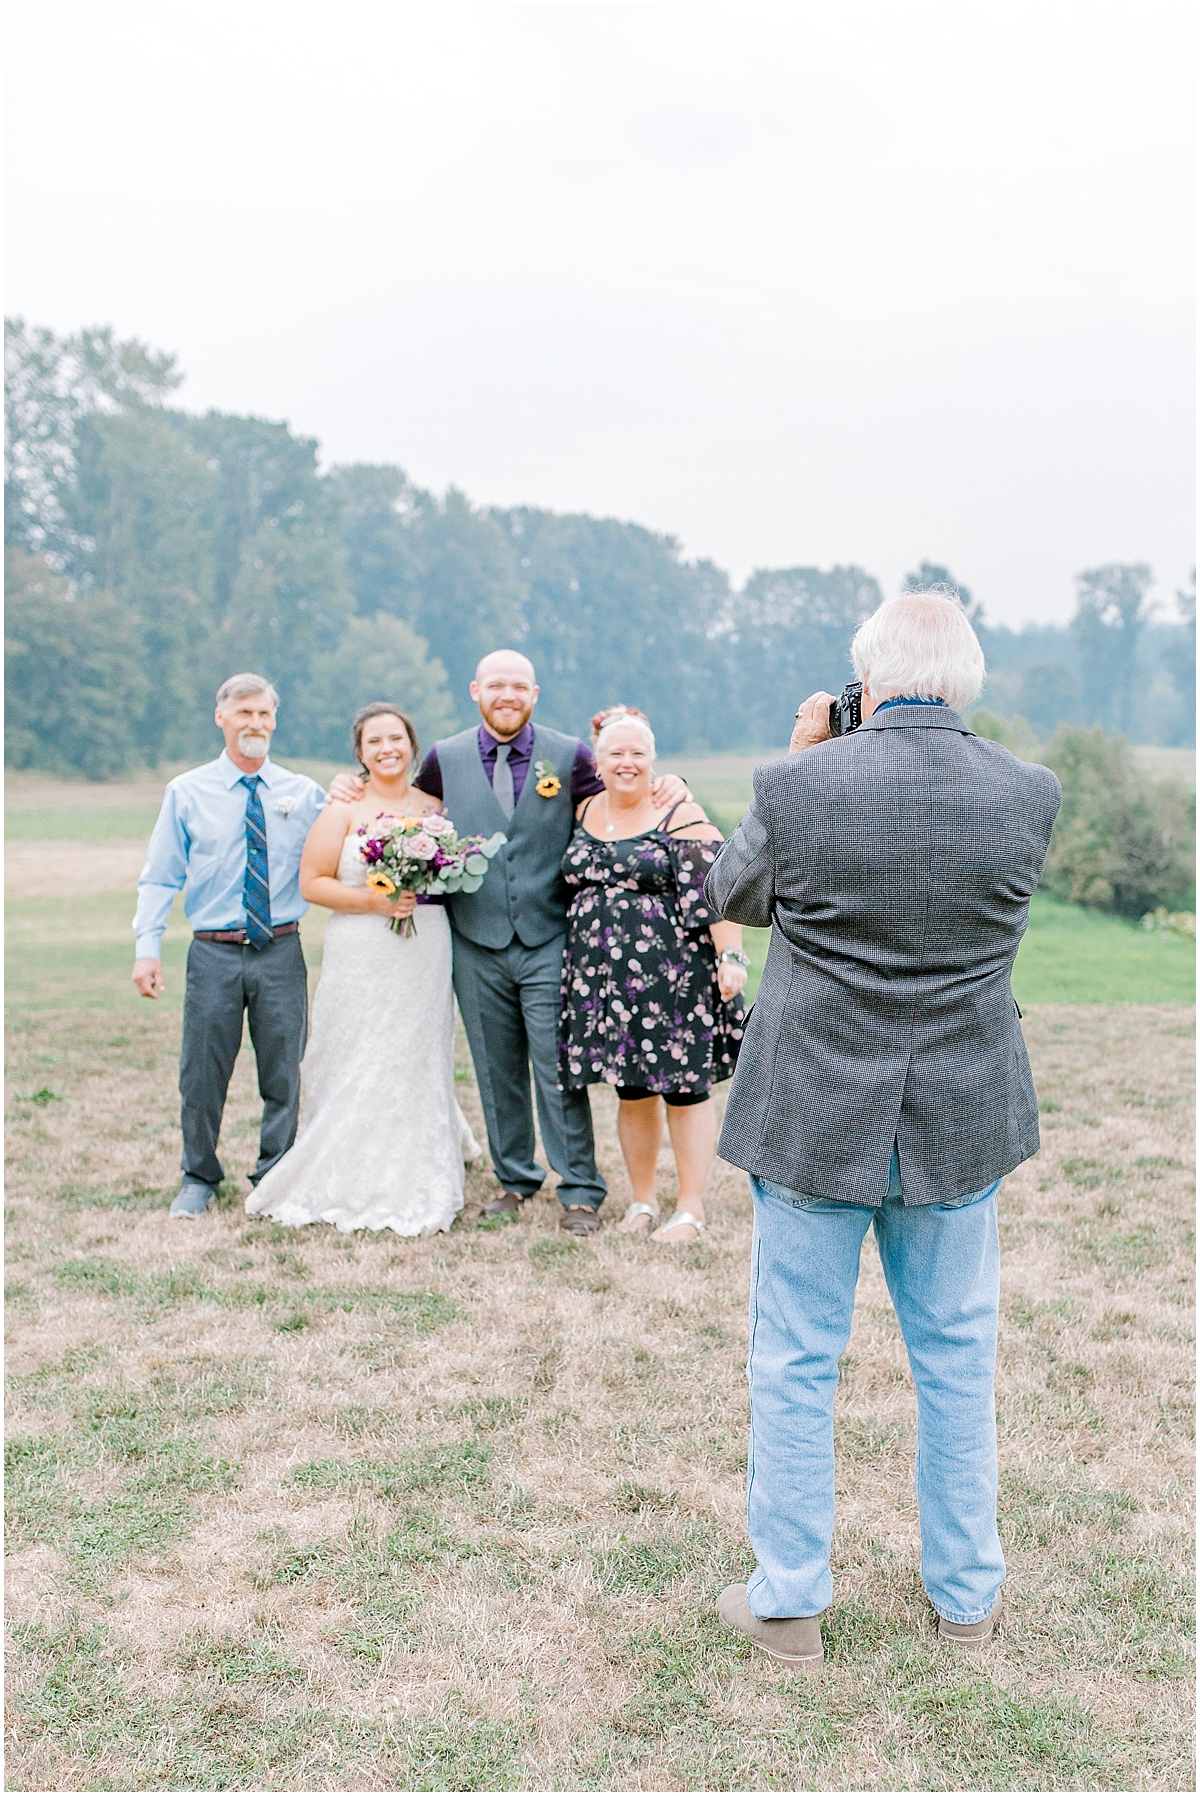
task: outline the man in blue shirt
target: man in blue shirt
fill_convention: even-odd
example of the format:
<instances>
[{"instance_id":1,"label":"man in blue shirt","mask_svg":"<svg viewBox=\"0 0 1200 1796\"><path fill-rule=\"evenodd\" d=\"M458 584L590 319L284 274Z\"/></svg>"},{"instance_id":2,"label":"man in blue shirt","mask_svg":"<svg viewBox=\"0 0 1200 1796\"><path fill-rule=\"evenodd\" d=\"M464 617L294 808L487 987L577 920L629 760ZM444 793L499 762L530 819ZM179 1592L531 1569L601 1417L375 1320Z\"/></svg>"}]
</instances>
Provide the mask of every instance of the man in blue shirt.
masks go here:
<instances>
[{"instance_id":1,"label":"man in blue shirt","mask_svg":"<svg viewBox=\"0 0 1200 1796\"><path fill-rule=\"evenodd\" d=\"M175 896L186 885L185 910L194 933L188 958L180 1074L183 1181L169 1214L195 1218L206 1211L224 1174L216 1151L227 1091L242 1038L244 1012L248 1015L263 1105L259 1157L251 1179L255 1184L293 1144L298 1120L301 1060L307 1033L307 972L297 927L307 907L299 892L299 862L308 831L326 799L316 782L271 764L268 753L279 701L274 688L258 674L240 674L226 680L217 693L215 720L226 741L220 758L176 778L167 787L138 886L133 981L141 996L156 1000L166 990L159 948Z\"/></svg>"}]
</instances>

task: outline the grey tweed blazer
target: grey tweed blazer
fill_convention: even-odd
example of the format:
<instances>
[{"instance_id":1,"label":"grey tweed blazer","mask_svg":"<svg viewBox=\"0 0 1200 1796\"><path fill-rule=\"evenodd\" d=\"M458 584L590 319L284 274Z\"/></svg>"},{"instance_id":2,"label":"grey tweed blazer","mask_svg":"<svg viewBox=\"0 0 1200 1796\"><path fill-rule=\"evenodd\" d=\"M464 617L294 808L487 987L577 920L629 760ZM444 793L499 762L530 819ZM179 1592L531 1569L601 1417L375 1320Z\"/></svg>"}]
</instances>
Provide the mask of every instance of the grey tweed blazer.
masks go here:
<instances>
[{"instance_id":1,"label":"grey tweed blazer","mask_svg":"<svg viewBox=\"0 0 1200 1796\"><path fill-rule=\"evenodd\" d=\"M767 964L737 1065L720 1140L722 1157L760 1177L812 1195L873 1207L885 1199L893 1142L898 1147L905 1204L945 1202L985 1187L1033 1154L1039 1145L1036 1098L1009 978L1062 796L1055 774L977 736L949 708L915 705L877 711L858 731L757 768L753 804L707 877L708 901L728 920L773 929Z\"/></svg>"}]
</instances>

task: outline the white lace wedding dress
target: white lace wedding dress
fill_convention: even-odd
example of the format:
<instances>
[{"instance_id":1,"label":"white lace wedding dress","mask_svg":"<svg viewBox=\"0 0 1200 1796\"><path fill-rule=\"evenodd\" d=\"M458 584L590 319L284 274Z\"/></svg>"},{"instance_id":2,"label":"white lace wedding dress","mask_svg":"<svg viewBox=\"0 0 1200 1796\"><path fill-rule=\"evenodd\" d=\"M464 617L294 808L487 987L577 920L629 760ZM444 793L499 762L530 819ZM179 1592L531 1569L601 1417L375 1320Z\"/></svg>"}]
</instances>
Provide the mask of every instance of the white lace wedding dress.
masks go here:
<instances>
[{"instance_id":1,"label":"white lace wedding dress","mask_svg":"<svg viewBox=\"0 0 1200 1796\"><path fill-rule=\"evenodd\" d=\"M324 1221L343 1231L390 1228L404 1236L446 1231L463 1205L464 1163L482 1153L455 1098L453 1066L454 1019L451 936L445 909L432 905L418 907L415 937L393 934L384 915L333 913L326 930L322 971L314 1001L311 1035L302 1065L302 1112L295 1145L267 1172L246 1204L248 1215L269 1215L287 1226ZM356 835L349 835L341 850L337 878L348 885L366 884Z\"/></svg>"}]
</instances>

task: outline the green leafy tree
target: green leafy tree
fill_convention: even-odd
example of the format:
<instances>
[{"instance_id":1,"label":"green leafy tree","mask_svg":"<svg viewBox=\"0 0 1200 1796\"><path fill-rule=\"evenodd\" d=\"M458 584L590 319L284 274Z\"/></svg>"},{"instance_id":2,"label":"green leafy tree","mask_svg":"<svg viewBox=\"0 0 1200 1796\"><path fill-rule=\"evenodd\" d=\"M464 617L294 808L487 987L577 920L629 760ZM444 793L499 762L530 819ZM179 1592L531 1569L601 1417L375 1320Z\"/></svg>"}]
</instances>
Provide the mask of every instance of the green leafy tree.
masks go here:
<instances>
[{"instance_id":1,"label":"green leafy tree","mask_svg":"<svg viewBox=\"0 0 1200 1796\"><path fill-rule=\"evenodd\" d=\"M1044 883L1053 894L1085 906L1138 917L1158 907L1179 908L1194 904L1195 793L1174 781L1151 781L1139 773L1123 737L1106 737L1101 730L1064 726L1058 730L1041 758L1056 772L1063 786L1063 802L1046 862Z\"/></svg>"},{"instance_id":2,"label":"green leafy tree","mask_svg":"<svg viewBox=\"0 0 1200 1796\"><path fill-rule=\"evenodd\" d=\"M1078 676L1065 662L1034 662L1021 670L1016 696L1018 710L1042 740L1046 740L1063 721L1075 721L1079 716L1081 697Z\"/></svg>"},{"instance_id":3,"label":"green leafy tree","mask_svg":"<svg viewBox=\"0 0 1200 1796\"><path fill-rule=\"evenodd\" d=\"M129 716L139 758L151 766L207 749L210 738L207 714L219 675L219 651L213 609L211 518L215 488L212 473L181 432L173 415L139 405L125 412L88 414L80 421L75 475L66 512L76 539L69 563L82 592L102 592L118 605L137 637L146 681L142 703Z\"/></svg>"},{"instance_id":4,"label":"green leafy tree","mask_svg":"<svg viewBox=\"0 0 1200 1796\"><path fill-rule=\"evenodd\" d=\"M959 598L970 621L977 632L984 626L984 612L982 604L974 599L969 589L957 581L946 566L925 560L920 563L917 569L909 572L904 579L902 590L911 592L925 590L944 590L952 592Z\"/></svg>"},{"instance_id":5,"label":"green leafy tree","mask_svg":"<svg viewBox=\"0 0 1200 1796\"><path fill-rule=\"evenodd\" d=\"M478 660L493 648L523 645L526 590L509 540L490 512L473 507L461 492L451 488L442 499L413 487L400 469L358 464L335 470L329 481L341 498L345 577L360 612L387 611L405 620L429 645L430 651L446 668L457 719L465 723L473 711L468 690Z\"/></svg>"},{"instance_id":6,"label":"green leafy tree","mask_svg":"<svg viewBox=\"0 0 1200 1796\"><path fill-rule=\"evenodd\" d=\"M1181 723L1174 736L1179 743L1194 742L1194 725L1196 710L1196 572L1193 568L1188 587L1176 591L1176 607L1182 630L1183 641L1165 657L1170 675L1180 699Z\"/></svg>"},{"instance_id":7,"label":"green leafy tree","mask_svg":"<svg viewBox=\"0 0 1200 1796\"><path fill-rule=\"evenodd\" d=\"M1040 761L1040 744L1029 723L1023 716L1003 717L981 708L972 712L969 720L975 736L1000 743L1019 759Z\"/></svg>"},{"instance_id":8,"label":"green leafy tree","mask_svg":"<svg viewBox=\"0 0 1200 1796\"><path fill-rule=\"evenodd\" d=\"M302 702L305 708L303 738L309 753L336 760L350 757L352 718L359 707L380 699L394 701L412 717L423 748L454 728L454 710L449 696L446 672L438 659L428 657L427 644L400 619L382 612L374 616L354 618L346 626L336 650L316 660Z\"/></svg>"},{"instance_id":9,"label":"green leafy tree","mask_svg":"<svg viewBox=\"0 0 1200 1796\"><path fill-rule=\"evenodd\" d=\"M147 684L139 643L127 612L105 593L74 595L68 581L52 572L45 560L11 545L5 550L5 758L10 766L102 779L125 772L139 758L130 720L144 705Z\"/></svg>"},{"instance_id":10,"label":"green leafy tree","mask_svg":"<svg viewBox=\"0 0 1200 1796\"><path fill-rule=\"evenodd\" d=\"M201 417L180 414L180 428L211 474L215 489L209 525L212 599L218 658L224 673L250 667L270 675L281 693L278 750L292 754L308 752L306 688L317 660L335 649L354 614L354 603L342 577L341 496L317 473L317 441L293 436L287 425L211 412Z\"/></svg>"},{"instance_id":11,"label":"green leafy tree","mask_svg":"<svg viewBox=\"0 0 1200 1796\"><path fill-rule=\"evenodd\" d=\"M1088 721L1127 735L1134 722L1133 700L1137 676L1139 642L1149 618L1147 594L1154 577L1148 564L1106 564L1077 576L1077 605L1070 629L1079 654L1084 714Z\"/></svg>"},{"instance_id":12,"label":"green leafy tree","mask_svg":"<svg viewBox=\"0 0 1200 1796\"><path fill-rule=\"evenodd\" d=\"M384 611L403 617L418 607L415 544L422 520L437 506L431 495L414 487L400 468L391 465L359 464L334 468L327 478L340 498L345 579L361 615L369 615Z\"/></svg>"},{"instance_id":13,"label":"green leafy tree","mask_svg":"<svg viewBox=\"0 0 1200 1796\"><path fill-rule=\"evenodd\" d=\"M452 697L460 716L469 718L472 708L468 688L480 657L496 647L519 646L524 624L525 588L509 542L489 512L475 508L459 490L450 488L443 499L420 509L412 524L415 556L415 601L407 619L446 668Z\"/></svg>"},{"instance_id":14,"label":"green leafy tree","mask_svg":"<svg viewBox=\"0 0 1200 1796\"><path fill-rule=\"evenodd\" d=\"M727 577L710 563L687 564L675 539L617 521L519 508L493 514L512 545L527 591L522 647L534 661L541 689L539 716L565 731L586 734L591 715L615 701L636 705L651 717L660 747L667 751L726 745L730 722L728 695L720 678L722 651L716 642L728 597Z\"/></svg>"},{"instance_id":15,"label":"green leafy tree","mask_svg":"<svg viewBox=\"0 0 1200 1796\"><path fill-rule=\"evenodd\" d=\"M848 652L855 630L882 603L882 593L875 579L856 566L838 566L826 571L815 568L757 570L729 608L731 646L735 648L737 710L749 741L764 747L786 743L798 703L815 689L836 692L854 675Z\"/></svg>"},{"instance_id":16,"label":"green leafy tree","mask_svg":"<svg viewBox=\"0 0 1200 1796\"><path fill-rule=\"evenodd\" d=\"M86 329L64 338L43 327L30 327L20 318L5 320L5 400L6 420L5 487L6 539L32 553L46 553L65 567L79 546L71 515L71 493L75 484L79 426L88 414L160 406L182 380L173 356L152 351L138 339L119 341L110 327Z\"/></svg>"}]
</instances>

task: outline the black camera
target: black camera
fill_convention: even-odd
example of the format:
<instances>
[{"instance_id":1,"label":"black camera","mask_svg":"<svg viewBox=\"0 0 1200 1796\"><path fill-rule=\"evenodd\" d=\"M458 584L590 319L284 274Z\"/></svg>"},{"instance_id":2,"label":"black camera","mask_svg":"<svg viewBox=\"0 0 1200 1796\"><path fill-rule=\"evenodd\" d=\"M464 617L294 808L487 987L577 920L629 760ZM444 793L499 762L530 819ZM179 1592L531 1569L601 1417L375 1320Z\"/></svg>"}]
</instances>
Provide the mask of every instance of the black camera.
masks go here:
<instances>
[{"instance_id":1,"label":"black camera","mask_svg":"<svg viewBox=\"0 0 1200 1796\"><path fill-rule=\"evenodd\" d=\"M862 724L861 700L863 687L861 682L851 682L844 687L842 694L829 705L829 728L831 737L839 737L857 730Z\"/></svg>"}]
</instances>

